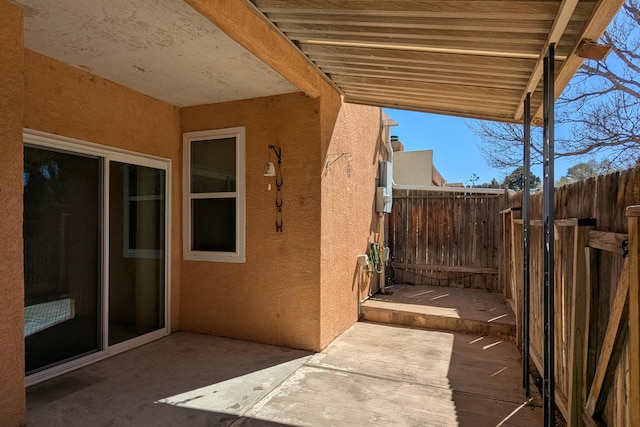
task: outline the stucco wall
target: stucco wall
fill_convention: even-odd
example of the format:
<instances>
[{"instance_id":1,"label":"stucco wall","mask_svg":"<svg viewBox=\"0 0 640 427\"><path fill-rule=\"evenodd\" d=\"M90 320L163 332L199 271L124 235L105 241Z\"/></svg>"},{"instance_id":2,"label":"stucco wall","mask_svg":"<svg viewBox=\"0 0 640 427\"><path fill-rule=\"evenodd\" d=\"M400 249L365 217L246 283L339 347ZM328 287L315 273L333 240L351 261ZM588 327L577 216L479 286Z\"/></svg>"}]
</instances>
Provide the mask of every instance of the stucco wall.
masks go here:
<instances>
[{"instance_id":1,"label":"stucco wall","mask_svg":"<svg viewBox=\"0 0 640 427\"><path fill-rule=\"evenodd\" d=\"M325 346L358 319L358 287L359 283L365 296L371 280L377 280L377 274L372 275L362 272L357 266L357 255L367 252L369 239L372 243L377 240L377 217L375 213L375 191L379 160L384 149L382 144L381 113L379 108L350 104L343 104L335 124L325 159L322 177L322 195L321 316L321 347Z\"/></svg>"},{"instance_id":2,"label":"stucco wall","mask_svg":"<svg viewBox=\"0 0 640 427\"><path fill-rule=\"evenodd\" d=\"M171 227L172 245L171 278L172 326L175 331L179 326L179 320L181 217L181 176L179 154L180 131L178 110L173 106L149 97L32 51L25 49L25 100L24 127L105 145L172 159L172 223ZM18 164L23 165L21 157Z\"/></svg>"},{"instance_id":3,"label":"stucco wall","mask_svg":"<svg viewBox=\"0 0 640 427\"><path fill-rule=\"evenodd\" d=\"M418 185L429 186L434 185L433 168L433 150L421 150L417 151L405 151L394 153L393 177L396 184L403 185Z\"/></svg>"},{"instance_id":4,"label":"stucco wall","mask_svg":"<svg viewBox=\"0 0 640 427\"><path fill-rule=\"evenodd\" d=\"M22 179L23 157L22 130L24 80L22 71L24 47L23 40L23 16L21 8L4 0L0 0L0 143L2 153L0 160L0 342L0 426L17 426L25 422L23 311L24 281L23 277L22 202Z\"/></svg>"},{"instance_id":5,"label":"stucco wall","mask_svg":"<svg viewBox=\"0 0 640 427\"><path fill-rule=\"evenodd\" d=\"M186 330L312 350L320 350L320 141L319 100L298 93L250 100L185 108L180 111L183 132L246 126L246 264L193 261L182 261L181 327ZM275 178L263 177L263 166L269 157L268 143L282 147L283 201L283 233L275 232ZM270 182L273 190L267 190Z\"/></svg>"}]
</instances>

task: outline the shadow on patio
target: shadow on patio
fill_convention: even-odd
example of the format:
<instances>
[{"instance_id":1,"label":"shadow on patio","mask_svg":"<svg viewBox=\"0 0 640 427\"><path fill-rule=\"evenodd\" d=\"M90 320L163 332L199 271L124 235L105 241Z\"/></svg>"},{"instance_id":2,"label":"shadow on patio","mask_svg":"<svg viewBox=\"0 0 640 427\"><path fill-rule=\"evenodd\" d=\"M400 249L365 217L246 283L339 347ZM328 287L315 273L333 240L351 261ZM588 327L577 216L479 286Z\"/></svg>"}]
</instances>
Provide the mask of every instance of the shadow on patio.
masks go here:
<instances>
[{"instance_id":1,"label":"shadow on patio","mask_svg":"<svg viewBox=\"0 0 640 427\"><path fill-rule=\"evenodd\" d=\"M181 332L134 350L29 388L27 392L29 426L256 426L317 426L398 425L429 426L520 426L541 425L542 408L521 406L526 399L520 385L520 356L512 344L498 338L361 323L357 323L329 346L324 352L312 355L306 352L216 337Z\"/></svg>"}]
</instances>

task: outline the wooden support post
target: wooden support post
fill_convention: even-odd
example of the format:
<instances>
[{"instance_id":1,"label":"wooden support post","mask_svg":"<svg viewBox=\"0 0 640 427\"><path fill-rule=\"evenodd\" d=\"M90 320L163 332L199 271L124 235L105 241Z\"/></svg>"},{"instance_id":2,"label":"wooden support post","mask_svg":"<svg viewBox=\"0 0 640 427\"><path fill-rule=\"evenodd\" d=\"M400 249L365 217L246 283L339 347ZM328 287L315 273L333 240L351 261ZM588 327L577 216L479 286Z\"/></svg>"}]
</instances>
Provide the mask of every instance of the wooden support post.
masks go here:
<instances>
[{"instance_id":1,"label":"wooden support post","mask_svg":"<svg viewBox=\"0 0 640 427\"><path fill-rule=\"evenodd\" d=\"M517 258L517 250L515 234L516 232L516 228L514 222L516 214L520 209L512 209L509 214L510 240L510 278L511 294L513 301L514 312L516 320L516 341L520 346L522 343L522 298L521 275L519 274L521 271L522 260Z\"/></svg>"},{"instance_id":2,"label":"wooden support post","mask_svg":"<svg viewBox=\"0 0 640 427\"><path fill-rule=\"evenodd\" d=\"M629 236L628 253L630 265L629 276L630 280L629 285L629 316L628 320L629 344L629 352L630 356L629 365L629 399L628 403L630 420L640 420L640 270L640 229L639 225L640 217L640 206L632 206L625 209L629 222L628 232Z\"/></svg>"},{"instance_id":3,"label":"wooden support post","mask_svg":"<svg viewBox=\"0 0 640 427\"><path fill-rule=\"evenodd\" d=\"M502 241L503 245L502 248L501 277L501 281L504 295L507 300L513 299L511 284L511 246L512 222L510 218L512 214L510 208L501 212L501 216L503 227Z\"/></svg>"},{"instance_id":4,"label":"wooden support post","mask_svg":"<svg viewBox=\"0 0 640 427\"><path fill-rule=\"evenodd\" d=\"M575 225L574 230L574 248L573 261L574 269L572 287L571 343L569 349L569 380L567 426L572 427L584 425L582 414L585 377L584 376L586 359L586 342L588 322L586 309L588 300L587 295L590 287L587 281L587 254L585 250L589 237L589 231L594 229L594 226L583 226Z\"/></svg>"}]
</instances>

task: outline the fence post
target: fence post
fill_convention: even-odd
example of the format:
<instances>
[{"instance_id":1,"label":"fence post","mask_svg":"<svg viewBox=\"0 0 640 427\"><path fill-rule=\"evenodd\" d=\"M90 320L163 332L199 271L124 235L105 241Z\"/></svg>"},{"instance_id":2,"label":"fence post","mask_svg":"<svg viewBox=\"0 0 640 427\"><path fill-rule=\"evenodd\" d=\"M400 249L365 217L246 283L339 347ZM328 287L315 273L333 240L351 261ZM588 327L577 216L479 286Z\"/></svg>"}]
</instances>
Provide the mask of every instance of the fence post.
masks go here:
<instances>
[{"instance_id":1,"label":"fence post","mask_svg":"<svg viewBox=\"0 0 640 427\"><path fill-rule=\"evenodd\" d=\"M516 233L515 221L516 214L520 213L520 208L511 208L509 217L510 221L510 276L511 292L514 304L514 308L516 320L516 341L519 345L523 345L522 334L523 318L522 301L523 297L522 292L522 276L519 274L522 270L522 259L517 257L517 248L515 235Z\"/></svg>"},{"instance_id":2,"label":"fence post","mask_svg":"<svg viewBox=\"0 0 640 427\"><path fill-rule=\"evenodd\" d=\"M587 294L589 287L587 280L587 263L585 247L588 245L589 231L595 229L595 219L588 222L579 219L574 227L573 267L571 313L571 340L569 350L569 371L567 405L567 427L583 426L583 391L585 386L584 369L586 361L585 335L588 325L587 312Z\"/></svg>"},{"instance_id":3,"label":"fence post","mask_svg":"<svg viewBox=\"0 0 640 427\"><path fill-rule=\"evenodd\" d=\"M640 420L640 270L640 205L626 207L626 213L629 222L628 233L629 237L628 248L628 255L630 259L629 306L629 326L628 330L629 344L629 400L628 404L630 420Z\"/></svg>"}]
</instances>

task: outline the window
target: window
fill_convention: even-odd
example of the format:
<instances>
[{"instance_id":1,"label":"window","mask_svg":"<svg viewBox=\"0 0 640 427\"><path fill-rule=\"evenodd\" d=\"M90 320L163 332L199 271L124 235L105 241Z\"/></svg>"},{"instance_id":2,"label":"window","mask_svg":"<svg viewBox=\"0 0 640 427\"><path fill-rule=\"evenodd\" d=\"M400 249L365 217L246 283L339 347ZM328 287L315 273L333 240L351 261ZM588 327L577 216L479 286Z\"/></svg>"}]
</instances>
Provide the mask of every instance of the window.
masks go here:
<instances>
[{"instance_id":1,"label":"window","mask_svg":"<svg viewBox=\"0 0 640 427\"><path fill-rule=\"evenodd\" d=\"M184 133L183 141L183 155L184 231L183 235L184 247L184 258L190 260L233 262L243 263L245 259L245 127Z\"/></svg>"}]
</instances>

